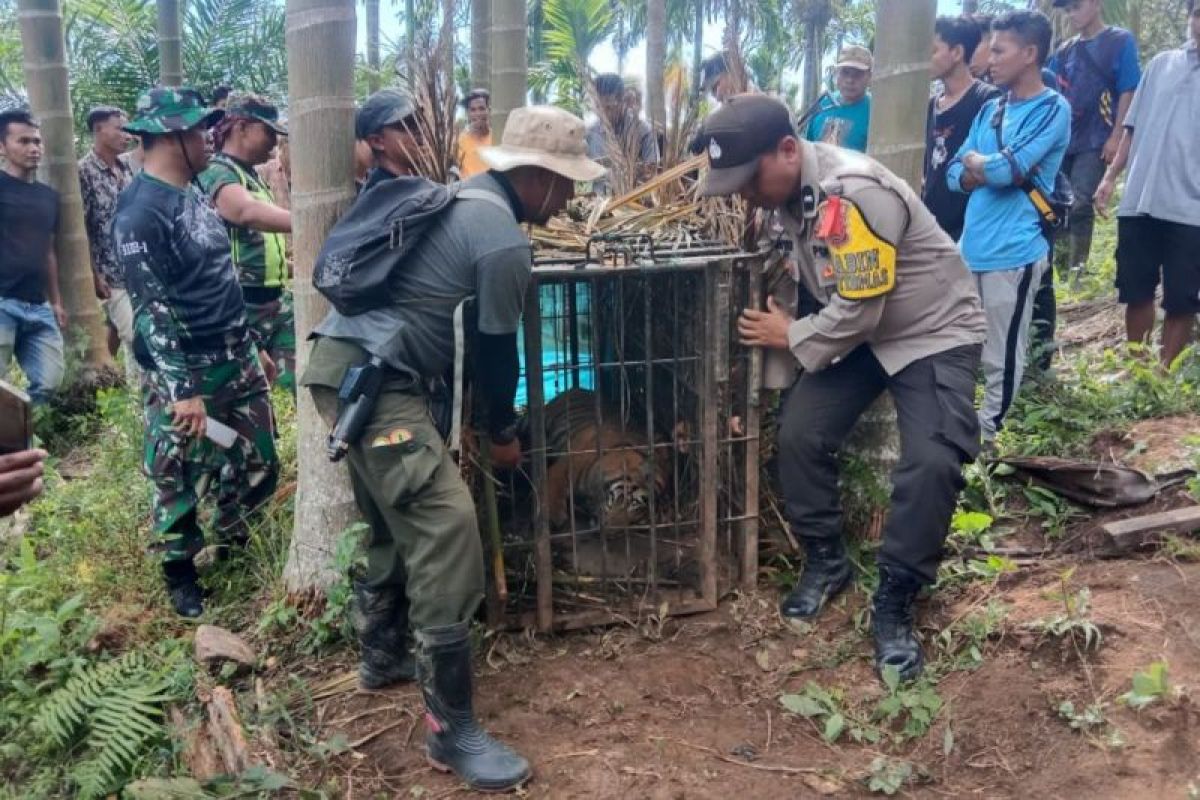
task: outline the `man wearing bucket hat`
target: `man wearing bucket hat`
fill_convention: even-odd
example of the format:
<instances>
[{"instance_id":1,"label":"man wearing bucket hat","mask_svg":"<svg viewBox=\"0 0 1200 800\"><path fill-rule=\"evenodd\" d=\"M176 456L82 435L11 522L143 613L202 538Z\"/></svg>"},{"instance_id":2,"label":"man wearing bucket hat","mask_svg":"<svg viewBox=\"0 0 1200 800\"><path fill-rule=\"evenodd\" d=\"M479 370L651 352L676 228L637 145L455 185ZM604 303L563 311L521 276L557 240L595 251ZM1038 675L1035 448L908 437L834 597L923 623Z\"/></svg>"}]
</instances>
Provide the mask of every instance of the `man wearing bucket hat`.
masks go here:
<instances>
[{"instance_id":1,"label":"man wearing bucket hat","mask_svg":"<svg viewBox=\"0 0 1200 800\"><path fill-rule=\"evenodd\" d=\"M426 706L428 756L436 768L452 771L477 790L513 789L530 777L530 763L480 729L473 710L469 625L484 594L484 564L474 505L431 415L422 387L427 380L444 375L455 363L455 312L462 300L474 296L476 386L485 404L492 463L511 467L520 462L520 447L513 431L513 403L519 372L516 334L531 270L531 249L520 223L544 224L572 198L575 182L600 178L605 170L587 157L584 122L554 107L528 107L510 112L500 146L480 148L479 155L490 170L468 180L425 231L420 245L400 264L404 279L393 281L388 304L350 316L332 310L319 326L302 383L310 388L318 410L332 427L339 408L339 388L350 370L377 358L382 388L360 437L349 443L347 458L356 499L370 525L363 585L380 602L396 606L395 627L384 636L376 632L364 648L360 680L378 685L412 676L414 664L408 653L408 625L415 630L417 672ZM366 189L357 202L371 202L372 190Z\"/></svg>"},{"instance_id":2,"label":"man wearing bucket hat","mask_svg":"<svg viewBox=\"0 0 1200 800\"><path fill-rule=\"evenodd\" d=\"M292 297L288 284L287 244L285 235L292 231L291 212L278 206L270 190L257 174L255 167L268 161L281 136L288 135L275 106L255 95L235 94L229 98L224 117L212 130L216 153L199 179L225 224L231 243L231 257L243 292L249 324L269 354L276 368L276 381L287 390L295 390L295 340Z\"/></svg>"},{"instance_id":3,"label":"man wearing bucket hat","mask_svg":"<svg viewBox=\"0 0 1200 800\"><path fill-rule=\"evenodd\" d=\"M219 216L195 182L207 162L204 132L225 113L204 107L198 92L184 88L154 88L140 96L135 117L124 129L139 136L145 152L143 169L119 197L113 224L113 239L134 312L134 353L145 373L143 392L146 422L145 472L155 484L152 549L161 554L168 591L178 614L196 617L204 610L193 559L205 542L196 513L200 498L219 482L217 532L222 544L242 544L248 536L246 517L274 494L277 472L267 378L261 365L268 364L247 324L242 294L230 258L230 242ZM214 422L233 430L232 442L215 429Z\"/></svg>"},{"instance_id":4,"label":"man wearing bucket hat","mask_svg":"<svg viewBox=\"0 0 1200 800\"><path fill-rule=\"evenodd\" d=\"M841 50L835 68L835 80L837 91L830 95L823 96L814 115L806 126L805 137L811 141L819 141L863 152L867 149L871 101L869 88L873 67L873 56L868 48L858 45L848 45Z\"/></svg>"},{"instance_id":5,"label":"man wearing bucket hat","mask_svg":"<svg viewBox=\"0 0 1200 800\"><path fill-rule=\"evenodd\" d=\"M774 209L793 244L799 282L820 305L818 312L798 318L771 299L766 310L745 309L738 325L743 344L765 347L771 359L786 358L802 371L787 394L780 413L779 464L788 520L807 557L798 585L781 602L781 613L787 622L810 620L851 582L851 571L842 537L837 452L858 417L886 389L896 404L902 454L893 476L891 511L878 557L880 581L872 602L876 669L895 668L906 681L921 673L924 658L913 632L913 601L920 588L933 583L962 478L961 465L979 451L979 427L972 403L985 322L974 286L954 243L907 184L869 157L825 144L800 141L784 104L763 95L736 95L704 122L710 166L703 192L707 195L740 195L756 207Z\"/></svg>"}]
</instances>

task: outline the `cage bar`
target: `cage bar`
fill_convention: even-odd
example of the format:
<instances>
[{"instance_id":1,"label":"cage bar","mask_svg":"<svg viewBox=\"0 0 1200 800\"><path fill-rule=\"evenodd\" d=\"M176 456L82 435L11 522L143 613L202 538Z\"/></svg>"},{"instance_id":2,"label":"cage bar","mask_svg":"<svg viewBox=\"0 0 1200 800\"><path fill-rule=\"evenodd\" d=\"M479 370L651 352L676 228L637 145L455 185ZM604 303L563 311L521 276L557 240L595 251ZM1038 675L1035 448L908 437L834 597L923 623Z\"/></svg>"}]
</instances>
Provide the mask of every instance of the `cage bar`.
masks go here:
<instances>
[{"instance_id":1,"label":"cage bar","mask_svg":"<svg viewBox=\"0 0 1200 800\"><path fill-rule=\"evenodd\" d=\"M689 614L713 609L724 592L753 583L757 572L759 391L761 355L737 344L736 314L762 297L760 258L711 241L668 247L644 237L605 245L618 257L536 263L528 291L523 324L522 436L529 467L511 476L499 491L507 600L488 614L509 627L568 630L661 614Z\"/></svg>"}]
</instances>

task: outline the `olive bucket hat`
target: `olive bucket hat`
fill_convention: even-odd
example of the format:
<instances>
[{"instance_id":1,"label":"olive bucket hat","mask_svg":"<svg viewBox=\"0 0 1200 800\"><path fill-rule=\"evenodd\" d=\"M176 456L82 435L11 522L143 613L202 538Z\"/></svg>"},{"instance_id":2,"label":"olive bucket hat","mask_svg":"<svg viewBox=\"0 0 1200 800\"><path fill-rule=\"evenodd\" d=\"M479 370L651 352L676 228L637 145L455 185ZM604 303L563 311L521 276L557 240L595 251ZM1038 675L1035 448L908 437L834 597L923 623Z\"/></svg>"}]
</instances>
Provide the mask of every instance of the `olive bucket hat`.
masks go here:
<instances>
[{"instance_id":1,"label":"olive bucket hat","mask_svg":"<svg viewBox=\"0 0 1200 800\"><path fill-rule=\"evenodd\" d=\"M220 121L225 114L224 110L207 108L199 92L188 87L154 87L138 96L134 118L123 126L123 130L133 133L162 134L187 131L200 126L208 128Z\"/></svg>"}]
</instances>

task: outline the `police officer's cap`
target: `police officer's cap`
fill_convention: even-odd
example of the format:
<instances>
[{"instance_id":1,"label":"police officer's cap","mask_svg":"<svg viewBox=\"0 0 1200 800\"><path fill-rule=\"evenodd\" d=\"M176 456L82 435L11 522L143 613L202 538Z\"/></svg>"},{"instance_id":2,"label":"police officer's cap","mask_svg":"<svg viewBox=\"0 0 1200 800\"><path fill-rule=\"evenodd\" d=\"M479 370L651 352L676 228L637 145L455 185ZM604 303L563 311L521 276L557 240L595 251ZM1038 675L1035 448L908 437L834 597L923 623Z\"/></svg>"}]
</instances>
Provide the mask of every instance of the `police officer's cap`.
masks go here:
<instances>
[{"instance_id":1,"label":"police officer's cap","mask_svg":"<svg viewBox=\"0 0 1200 800\"><path fill-rule=\"evenodd\" d=\"M753 178L758 168L759 157L776 149L783 137L796 136L794 123L787 107L779 100L760 94L747 93L733 96L704 121L702 128L703 141L697 142L708 152L710 168L702 189L704 196L733 195Z\"/></svg>"},{"instance_id":2,"label":"police officer's cap","mask_svg":"<svg viewBox=\"0 0 1200 800\"><path fill-rule=\"evenodd\" d=\"M386 127L400 122L413 115L417 109L410 95L401 90L391 88L381 90L369 96L357 112L355 122L356 139L362 140Z\"/></svg>"}]
</instances>

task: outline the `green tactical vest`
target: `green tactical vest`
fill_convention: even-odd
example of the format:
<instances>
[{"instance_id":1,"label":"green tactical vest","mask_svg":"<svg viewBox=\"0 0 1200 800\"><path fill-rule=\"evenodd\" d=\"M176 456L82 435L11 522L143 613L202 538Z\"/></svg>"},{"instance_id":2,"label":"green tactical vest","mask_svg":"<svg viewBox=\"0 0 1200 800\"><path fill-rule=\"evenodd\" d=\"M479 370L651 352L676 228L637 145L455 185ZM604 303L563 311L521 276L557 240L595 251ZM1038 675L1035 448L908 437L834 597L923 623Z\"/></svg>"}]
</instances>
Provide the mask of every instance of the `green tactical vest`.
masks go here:
<instances>
[{"instance_id":1,"label":"green tactical vest","mask_svg":"<svg viewBox=\"0 0 1200 800\"><path fill-rule=\"evenodd\" d=\"M225 222L231 243L232 262L238 274L239 283L244 287L284 288L287 276L286 243L285 234L259 231ZM273 195L255 173L224 153L218 153L213 156L207 169L201 178L208 195L215 197L215 188L237 181L255 200L275 204Z\"/></svg>"}]
</instances>

